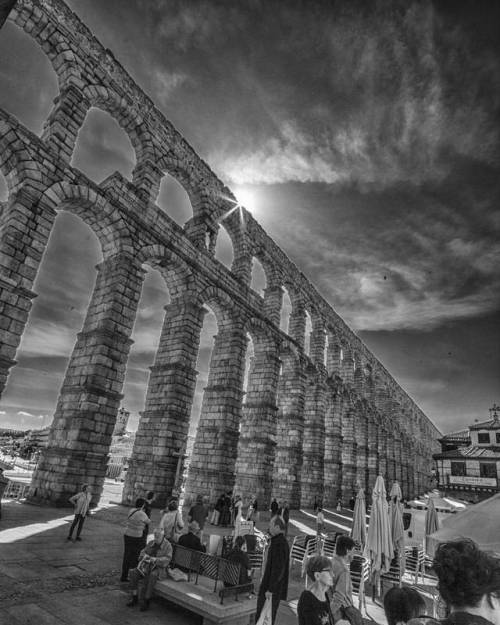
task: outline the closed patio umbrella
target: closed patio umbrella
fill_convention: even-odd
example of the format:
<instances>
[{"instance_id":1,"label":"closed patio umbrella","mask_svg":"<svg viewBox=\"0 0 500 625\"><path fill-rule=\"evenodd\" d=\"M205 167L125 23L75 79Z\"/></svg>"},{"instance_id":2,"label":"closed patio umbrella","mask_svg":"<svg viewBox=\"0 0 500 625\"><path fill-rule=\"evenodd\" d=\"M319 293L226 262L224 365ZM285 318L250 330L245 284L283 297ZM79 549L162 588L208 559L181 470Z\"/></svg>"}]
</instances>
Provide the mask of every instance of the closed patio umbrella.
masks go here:
<instances>
[{"instance_id":1,"label":"closed patio umbrella","mask_svg":"<svg viewBox=\"0 0 500 625\"><path fill-rule=\"evenodd\" d=\"M390 497L389 514L391 522L391 534L393 549L398 552L400 563L400 574L402 575L405 569L405 540L403 518L402 491L399 484L396 480L391 488ZM401 583L401 576L400 578L400 585Z\"/></svg>"},{"instance_id":2,"label":"closed patio umbrella","mask_svg":"<svg viewBox=\"0 0 500 625\"><path fill-rule=\"evenodd\" d=\"M427 547L428 537L439 529L439 521L437 512L435 508L433 499L431 496L428 501L427 509L425 517L425 549L426 553L428 552Z\"/></svg>"},{"instance_id":3,"label":"closed patio umbrella","mask_svg":"<svg viewBox=\"0 0 500 625\"><path fill-rule=\"evenodd\" d=\"M370 518L367 535L367 540L364 552L365 557L369 558L371 563L371 570L372 578L379 592L380 574L389 571L391 561L394 556L394 552L392 544L391 531L386 492L383 477L379 475L376 480L372 495L372 505Z\"/></svg>"},{"instance_id":4,"label":"closed patio umbrella","mask_svg":"<svg viewBox=\"0 0 500 625\"><path fill-rule=\"evenodd\" d=\"M361 545L361 550L363 550L366 542L366 507L364 490L360 488L356 497L353 518L353 523L351 533L352 539Z\"/></svg>"}]
</instances>

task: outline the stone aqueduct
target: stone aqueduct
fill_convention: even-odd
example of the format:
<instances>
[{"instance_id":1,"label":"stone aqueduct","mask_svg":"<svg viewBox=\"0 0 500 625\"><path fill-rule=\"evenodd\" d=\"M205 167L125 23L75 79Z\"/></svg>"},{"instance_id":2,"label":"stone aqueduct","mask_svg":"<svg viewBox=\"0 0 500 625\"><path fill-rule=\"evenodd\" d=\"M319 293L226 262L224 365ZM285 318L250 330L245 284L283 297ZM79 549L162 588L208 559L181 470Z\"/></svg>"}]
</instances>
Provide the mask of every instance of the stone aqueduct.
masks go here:
<instances>
[{"instance_id":1,"label":"stone aqueduct","mask_svg":"<svg viewBox=\"0 0 500 625\"><path fill-rule=\"evenodd\" d=\"M377 474L400 481L405 497L426 489L438 430L247 211L229 213L235 198L108 52L61 0L18 0L8 18L38 42L58 75L59 94L39 136L33 134L8 113L0 109L0 169L8 184L9 198L1 205L0 387L3 392L35 296L33 284L58 211L71 211L92 228L101 243L103 258L82 330L77 337L61 389L48 444L35 472L30 493L37 500L63 504L84 479L91 484L95 504L102 491L112 433L120 402L135 317L147 264L160 271L170 296L124 491L124 498L130 497L137 481L162 494L158 502L162 506L174 485L178 452L185 447L197 374L195 369L202 323L208 305L215 314L218 325L186 489L213 495L233 488L267 502L273 496L290 501L291 507L310 506L316 497L331 506L340 494L350 496L359 481L369 492ZM130 137L137 159L131 182L117 172L98 185L70 165L77 136L91 106L109 112ZM161 179L167 173L178 180L189 195L194 216L182 228L155 204ZM233 243L234 260L230 270L213 257L221 220ZM265 270L267 283L263 298L249 287L253 257L258 259ZM293 304L287 334L279 329L284 286ZM245 354L249 334L255 349L245 394L243 390ZM312 321L309 354L305 350L306 310Z\"/></svg>"}]
</instances>

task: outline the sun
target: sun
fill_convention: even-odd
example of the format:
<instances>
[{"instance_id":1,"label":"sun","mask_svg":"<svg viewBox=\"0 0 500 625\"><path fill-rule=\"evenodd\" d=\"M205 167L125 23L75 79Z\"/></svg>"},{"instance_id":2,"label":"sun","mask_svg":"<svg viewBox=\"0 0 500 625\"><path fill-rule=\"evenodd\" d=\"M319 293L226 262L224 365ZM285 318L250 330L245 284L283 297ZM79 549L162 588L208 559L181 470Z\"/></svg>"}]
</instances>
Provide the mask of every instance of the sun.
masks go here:
<instances>
[{"instance_id":1,"label":"sun","mask_svg":"<svg viewBox=\"0 0 500 625\"><path fill-rule=\"evenodd\" d=\"M248 187L238 187L234 190L234 194L237 200L239 205L243 206L248 212L255 214L258 208L258 199L255 192L252 188Z\"/></svg>"}]
</instances>

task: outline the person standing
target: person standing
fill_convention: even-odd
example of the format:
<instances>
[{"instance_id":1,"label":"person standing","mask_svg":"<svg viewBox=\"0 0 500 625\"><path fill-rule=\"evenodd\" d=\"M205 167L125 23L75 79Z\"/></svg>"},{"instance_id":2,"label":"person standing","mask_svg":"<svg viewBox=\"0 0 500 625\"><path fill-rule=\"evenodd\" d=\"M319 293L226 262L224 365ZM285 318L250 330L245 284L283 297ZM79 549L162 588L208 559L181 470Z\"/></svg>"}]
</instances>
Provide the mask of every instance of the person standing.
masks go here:
<instances>
[{"instance_id":1,"label":"person standing","mask_svg":"<svg viewBox=\"0 0 500 625\"><path fill-rule=\"evenodd\" d=\"M3 472L4 470L1 466L0 469L0 520L2 516L1 509L1 500L4 492L9 482L8 478L4 476Z\"/></svg>"},{"instance_id":2,"label":"person standing","mask_svg":"<svg viewBox=\"0 0 500 625\"><path fill-rule=\"evenodd\" d=\"M271 518L277 515L278 515L279 509L279 505L275 497L272 501L270 506Z\"/></svg>"},{"instance_id":3,"label":"person standing","mask_svg":"<svg viewBox=\"0 0 500 625\"><path fill-rule=\"evenodd\" d=\"M330 560L324 556L315 556L309 559L307 566L307 574L309 578L313 583L309 590L304 590L300 596L297 607L298 625L334 625L333 616L330 607L329 598L326 593L327 589L332 585L332 573Z\"/></svg>"},{"instance_id":4,"label":"person standing","mask_svg":"<svg viewBox=\"0 0 500 625\"><path fill-rule=\"evenodd\" d=\"M154 501L155 497L155 493L153 491L149 491L146 495L145 503L143 509L149 519L151 519L152 509L152 505ZM148 525L145 525L143 532L143 547L145 547L147 543L148 534L149 530Z\"/></svg>"},{"instance_id":5,"label":"person standing","mask_svg":"<svg viewBox=\"0 0 500 625\"><path fill-rule=\"evenodd\" d=\"M194 521L198 524L201 531L203 530L205 522L208 516L208 510L207 506L203 503L203 499L202 495L197 495L195 505L193 505L189 511L188 516L188 522Z\"/></svg>"},{"instance_id":6,"label":"person standing","mask_svg":"<svg viewBox=\"0 0 500 625\"><path fill-rule=\"evenodd\" d=\"M257 603L256 622L257 622L264 605L267 597L272 596L272 624L274 624L280 601L287 599L289 571L289 546L284 534L285 525L282 519L278 516L274 516L270 521L269 532L271 536L266 564L259 590Z\"/></svg>"},{"instance_id":7,"label":"person standing","mask_svg":"<svg viewBox=\"0 0 500 625\"><path fill-rule=\"evenodd\" d=\"M68 501L74 506L74 519L70 527L67 540L72 540L72 535L75 528L77 526L76 537L77 542L81 540L80 534L81 534L85 518L88 515L91 498L91 494L88 489L88 484L83 484L81 491L70 497Z\"/></svg>"},{"instance_id":8,"label":"person standing","mask_svg":"<svg viewBox=\"0 0 500 625\"><path fill-rule=\"evenodd\" d=\"M122 566L121 581L124 582L128 581L128 574L129 570L137 567L140 553L143 547L143 534L145 526L149 525L150 519L144 511L145 500L142 498L138 498L135 503L135 507L130 510L127 517L124 535L124 552Z\"/></svg>"},{"instance_id":9,"label":"person standing","mask_svg":"<svg viewBox=\"0 0 500 625\"><path fill-rule=\"evenodd\" d=\"M281 516L285 524L285 528L284 533L285 537L287 537L288 531L289 519L290 515L289 506L287 501L284 501L284 503L282 509Z\"/></svg>"},{"instance_id":10,"label":"person standing","mask_svg":"<svg viewBox=\"0 0 500 625\"><path fill-rule=\"evenodd\" d=\"M234 515L235 513L234 526L235 528L234 535L237 536L240 534L240 527L242 519L242 513L243 501L241 495L236 495L234 502Z\"/></svg>"},{"instance_id":11,"label":"person standing","mask_svg":"<svg viewBox=\"0 0 500 625\"><path fill-rule=\"evenodd\" d=\"M324 514L321 507L318 507L316 521L318 539L319 537L320 539L324 530L325 524Z\"/></svg>"}]
</instances>

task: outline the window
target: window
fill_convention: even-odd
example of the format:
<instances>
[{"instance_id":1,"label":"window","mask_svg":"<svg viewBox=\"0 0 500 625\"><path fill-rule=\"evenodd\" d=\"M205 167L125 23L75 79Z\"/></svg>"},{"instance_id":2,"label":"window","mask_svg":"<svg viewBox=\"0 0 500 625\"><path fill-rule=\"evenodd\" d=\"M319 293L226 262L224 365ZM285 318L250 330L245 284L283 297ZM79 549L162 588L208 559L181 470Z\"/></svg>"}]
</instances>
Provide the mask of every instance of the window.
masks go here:
<instances>
[{"instance_id":1,"label":"window","mask_svg":"<svg viewBox=\"0 0 500 625\"><path fill-rule=\"evenodd\" d=\"M494 463L480 463L480 477L492 478L496 478L497 474L496 468L496 464Z\"/></svg>"},{"instance_id":2,"label":"window","mask_svg":"<svg viewBox=\"0 0 500 625\"><path fill-rule=\"evenodd\" d=\"M465 476L465 462L453 462L452 460L451 465L451 475L458 476Z\"/></svg>"},{"instance_id":3,"label":"window","mask_svg":"<svg viewBox=\"0 0 500 625\"><path fill-rule=\"evenodd\" d=\"M478 433L478 443L481 444L489 444L490 442L490 438L489 433Z\"/></svg>"},{"instance_id":4,"label":"window","mask_svg":"<svg viewBox=\"0 0 500 625\"><path fill-rule=\"evenodd\" d=\"M500 432L497 432L496 435L496 443L499 444L500 444Z\"/></svg>"}]
</instances>

